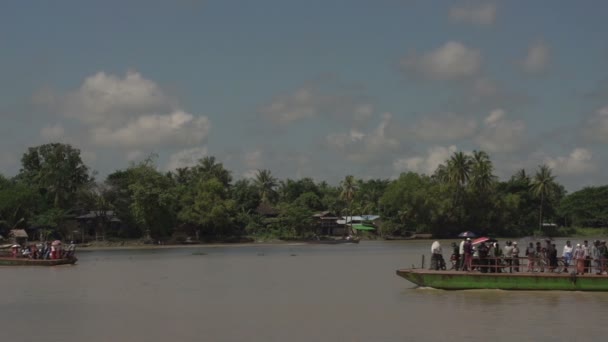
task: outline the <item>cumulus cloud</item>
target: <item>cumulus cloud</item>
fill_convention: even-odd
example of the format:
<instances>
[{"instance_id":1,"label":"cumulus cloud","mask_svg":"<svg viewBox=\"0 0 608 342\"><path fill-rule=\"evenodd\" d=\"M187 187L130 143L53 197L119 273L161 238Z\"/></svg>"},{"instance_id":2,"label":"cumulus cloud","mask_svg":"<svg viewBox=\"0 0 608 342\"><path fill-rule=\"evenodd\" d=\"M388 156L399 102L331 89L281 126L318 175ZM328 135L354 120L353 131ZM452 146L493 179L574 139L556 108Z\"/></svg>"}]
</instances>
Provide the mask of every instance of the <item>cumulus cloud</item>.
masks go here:
<instances>
[{"instance_id":1,"label":"cumulus cloud","mask_svg":"<svg viewBox=\"0 0 608 342\"><path fill-rule=\"evenodd\" d=\"M435 80L449 80L460 79L470 77L479 73L481 68L482 60L481 52L479 50L467 47L462 43L454 41L450 41L435 50L419 55L414 53L401 59L400 66L403 71L428 79Z\"/></svg>"},{"instance_id":2,"label":"cumulus cloud","mask_svg":"<svg viewBox=\"0 0 608 342\"><path fill-rule=\"evenodd\" d=\"M60 111L63 116L74 119L82 125L87 133L86 138L93 146L120 147L131 149L125 156L132 160L134 150L161 147L187 147L200 144L206 141L212 124L206 116L198 116L182 110L174 99L164 93L159 85L134 71L129 71L123 77L100 72L86 78L78 89L69 92L62 96L46 90L36 95L34 100L38 103L45 103ZM47 127L41 134L48 136L63 134L62 127Z\"/></svg>"},{"instance_id":3,"label":"cumulus cloud","mask_svg":"<svg viewBox=\"0 0 608 342\"><path fill-rule=\"evenodd\" d=\"M299 121L322 116L327 117L337 117L344 116L352 118L356 121L363 121L369 119L373 113L373 106L363 101L353 94L342 93L338 90L334 91L322 91L321 86L308 84L295 90L294 92L277 96L269 103L262 106L257 111L269 121L275 124L284 125Z\"/></svg>"},{"instance_id":4,"label":"cumulus cloud","mask_svg":"<svg viewBox=\"0 0 608 342\"><path fill-rule=\"evenodd\" d=\"M584 132L587 139L604 143L608 143L608 105L603 107L598 110L591 116L586 120Z\"/></svg>"},{"instance_id":5,"label":"cumulus cloud","mask_svg":"<svg viewBox=\"0 0 608 342\"><path fill-rule=\"evenodd\" d=\"M392 116L389 112L382 115L382 120L375 129L368 133L356 129L352 129L347 133L333 133L328 135L326 140L329 146L335 150L346 156L348 160L358 162L368 162L384 155L384 154L394 150L400 145L398 140L389 136L387 129L391 122Z\"/></svg>"},{"instance_id":6,"label":"cumulus cloud","mask_svg":"<svg viewBox=\"0 0 608 342\"><path fill-rule=\"evenodd\" d=\"M393 163L394 170L398 173L408 171L429 174L434 173L438 166L446 161L453 153L457 151L457 147L453 145L445 147L443 146L434 146L427 149L426 155L403 158L396 159Z\"/></svg>"},{"instance_id":7,"label":"cumulus cloud","mask_svg":"<svg viewBox=\"0 0 608 342\"><path fill-rule=\"evenodd\" d=\"M68 93L64 100L64 115L91 124L105 123L109 121L125 122L130 117L148 113L168 111L172 106L171 100L160 88L156 83L143 77L138 72L128 71L124 78L102 72L86 78L78 90Z\"/></svg>"},{"instance_id":8,"label":"cumulus cloud","mask_svg":"<svg viewBox=\"0 0 608 342\"><path fill-rule=\"evenodd\" d=\"M597 167L593 160L591 151L584 148L576 148L567 156L561 156L553 158L549 157L545 159L545 164L560 174L565 175L576 175L587 174L595 171Z\"/></svg>"},{"instance_id":9,"label":"cumulus cloud","mask_svg":"<svg viewBox=\"0 0 608 342\"><path fill-rule=\"evenodd\" d=\"M425 117L415 124L411 130L411 134L419 139L427 141L448 141L466 138L473 136L477 129L478 124L474 118L466 117L451 113L444 113Z\"/></svg>"},{"instance_id":10,"label":"cumulus cloud","mask_svg":"<svg viewBox=\"0 0 608 342\"><path fill-rule=\"evenodd\" d=\"M191 114L181 111L176 111L167 115L149 115L141 116L123 126L112 129L113 128L103 126L92 129L92 141L98 145L109 146L142 147L150 146L171 145L184 146L198 144L204 141L208 135L210 127L210 123L207 117L196 117Z\"/></svg>"},{"instance_id":11,"label":"cumulus cloud","mask_svg":"<svg viewBox=\"0 0 608 342\"><path fill-rule=\"evenodd\" d=\"M44 127L40 130L40 136L44 139L48 141L57 141L63 138L63 137L65 133L64 127L60 124L55 124L53 125L48 125Z\"/></svg>"},{"instance_id":12,"label":"cumulus cloud","mask_svg":"<svg viewBox=\"0 0 608 342\"><path fill-rule=\"evenodd\" d=\"M484 126L475 140L482 150L490 152L511 152L516 150L521 147L525 139L526 127L524 122L520 120L510 120L506 118L506 112L502 109L494 109L484 120Z\"/></svg>"},{"instance_id":13,"label":"cumulus cloud","mask_svg":"<svg viewBox=\"0 0 608 342\"><path fill-rule=\"evenodd\" d=\"M449 12L449 17L452 22L479 25L491 25L495 23L497 11L497 6L493 3L481 3L479 4L474 4L458 5L451 8Z\"/></svg>"},{"instance_id":14,"label":"cumulus cloud","mask_svg":"<svg viewBox=\"0 0 608 342\"><path fill-rule=\"evenodd\" d=\"M549 46L545 42L540 41L532 44L528 49L527 54L521 62L521 66L523 70L527 73L532 74L537 74L545 72L549 66L550 60L551 55Z\"/></svg>"},{"instance_id":15,"label":"cumulus cloud","mask_svg":"<svg viewBox=\"0 0 608 342\"><path fill-rule=\"evenodd\" d=\"M208 150L206 146L200 146L179 151L170 155L169 160L166 167L167 170L174 170L179 168L192 167L196 165L200 159L204 158L208 154Z\"/></svg>"}]
</instances>

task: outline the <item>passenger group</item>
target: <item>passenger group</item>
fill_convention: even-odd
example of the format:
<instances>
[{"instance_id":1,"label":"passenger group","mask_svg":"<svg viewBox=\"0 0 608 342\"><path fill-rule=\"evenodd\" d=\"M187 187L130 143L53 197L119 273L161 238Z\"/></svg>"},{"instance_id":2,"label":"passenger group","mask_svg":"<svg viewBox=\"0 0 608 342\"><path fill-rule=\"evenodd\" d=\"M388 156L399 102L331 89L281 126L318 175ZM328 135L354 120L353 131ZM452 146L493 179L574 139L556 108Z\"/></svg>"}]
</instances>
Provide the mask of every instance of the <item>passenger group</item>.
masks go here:
<instances>
[{"instance_id":1,"label":"passenger group","mask_svg":"<svg viewBox=\"0 0 608 342\"><path fill-rule=\"evenodd\" d=\"M595 240L591 246L587 240L573 247L570 241L565 242L560 258L556 246L551 240L545 240L545 246L540 242L530 242L523 252L523 256L519 256L521 251L516 241L506 241L503 248L494 240L483 241L474 245L470 238L463 238L459 245L455 242L451 243L452 253L450 259L453 270L471 271L476 270L483 273L520 272L521 260L527 260L525 272L570 272L569 267L573 267L572 273L580 275L585 274L608 275L608 248L605 241ZM439 241L434 241L431 247L432 256L431 261L431 269L446 269Z\"/></svg>"}]
</instances>

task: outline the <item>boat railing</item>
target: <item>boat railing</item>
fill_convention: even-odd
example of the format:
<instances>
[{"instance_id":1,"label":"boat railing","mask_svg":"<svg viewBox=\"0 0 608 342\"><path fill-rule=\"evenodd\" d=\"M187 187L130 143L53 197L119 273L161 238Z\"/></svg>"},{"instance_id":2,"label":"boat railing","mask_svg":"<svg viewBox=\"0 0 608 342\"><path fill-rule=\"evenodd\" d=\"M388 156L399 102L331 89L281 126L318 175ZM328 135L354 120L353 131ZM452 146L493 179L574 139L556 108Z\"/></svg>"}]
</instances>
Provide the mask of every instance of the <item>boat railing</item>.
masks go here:
<instances>
[{"instance_id":1,"label":"boat railing","mask_svg":"<svg viewBox=\"0 0 608 342\"><path fill-rule=\"evenodd\" d=\"M472 268L477 271L493 273L534 272L565 273L577 273L576 260L571 259L569 263L565 258L560 257L551 265L549 258L537 257L507 257L501 256L499 257L489 257L481 258L477 257L473 258ZM584 273L603 273L608 271L608 259L593 260L585 259ZM457 270L462 269L463 264L463 260L456 261L452 260L452 267L448 270ZM422 264L422 268L424 268L425 260L423 255Z\"/></svg>"}]
</instances>

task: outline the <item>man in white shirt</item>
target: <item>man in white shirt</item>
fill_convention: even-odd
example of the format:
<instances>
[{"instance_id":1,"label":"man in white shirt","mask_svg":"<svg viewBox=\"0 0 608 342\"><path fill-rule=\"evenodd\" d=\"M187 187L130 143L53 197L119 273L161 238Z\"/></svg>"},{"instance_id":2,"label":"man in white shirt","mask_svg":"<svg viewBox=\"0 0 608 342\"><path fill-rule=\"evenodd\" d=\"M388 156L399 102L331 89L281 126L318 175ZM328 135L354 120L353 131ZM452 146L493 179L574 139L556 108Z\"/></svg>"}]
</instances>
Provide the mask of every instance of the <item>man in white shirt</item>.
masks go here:
<instances>
[{"instance_id":1,"label":"man in white shirt","mask_svg":"<svg viewBox=\"0 0 608 342\"><path fill-rule=\"evenodd\" d=\"M459 246L459 267L456 268L462 270L464 269L464 245L466 240L467 239L463 238Z\"/></svg>"},{"instance_id":2,"label":"man in white shirt","mask_svg":"<svg viewBox=\"0 0 608 342\"><path fill-rule=\"evenodd\" d=\"M568 240L563 248L562 256L564 263L564 272L568 273L568 267L570 266L573 256L573 248L570 241Z\"/></svg>"}]
</instances>

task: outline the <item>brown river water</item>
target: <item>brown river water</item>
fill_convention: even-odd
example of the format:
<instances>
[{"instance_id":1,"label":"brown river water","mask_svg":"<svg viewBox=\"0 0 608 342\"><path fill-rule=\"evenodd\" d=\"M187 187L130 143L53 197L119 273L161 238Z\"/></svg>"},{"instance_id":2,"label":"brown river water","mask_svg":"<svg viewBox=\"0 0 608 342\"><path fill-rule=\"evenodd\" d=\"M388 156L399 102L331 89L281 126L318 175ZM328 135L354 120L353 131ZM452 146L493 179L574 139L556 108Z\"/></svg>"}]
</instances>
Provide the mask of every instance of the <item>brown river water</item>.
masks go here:
<instances>
[{"instance_id":1,"label":"brown river water","mask_svg":"<svg viewBox=\"0 0 608 342\"><path fill-rule=\"evenodd\" d=\"M608 293L559 292L447 291L417 288L395 274L395 269L420 265L421 254L429 254L431 241L363 241L358 245L259 245L128 250L80 251L77 266L43 267L0 267L0 328L7 341L266 341L579 341L604 340L608 332ZM444 241L444 257L449 258L448 241Z\"/></svg>"}]
</instances>

